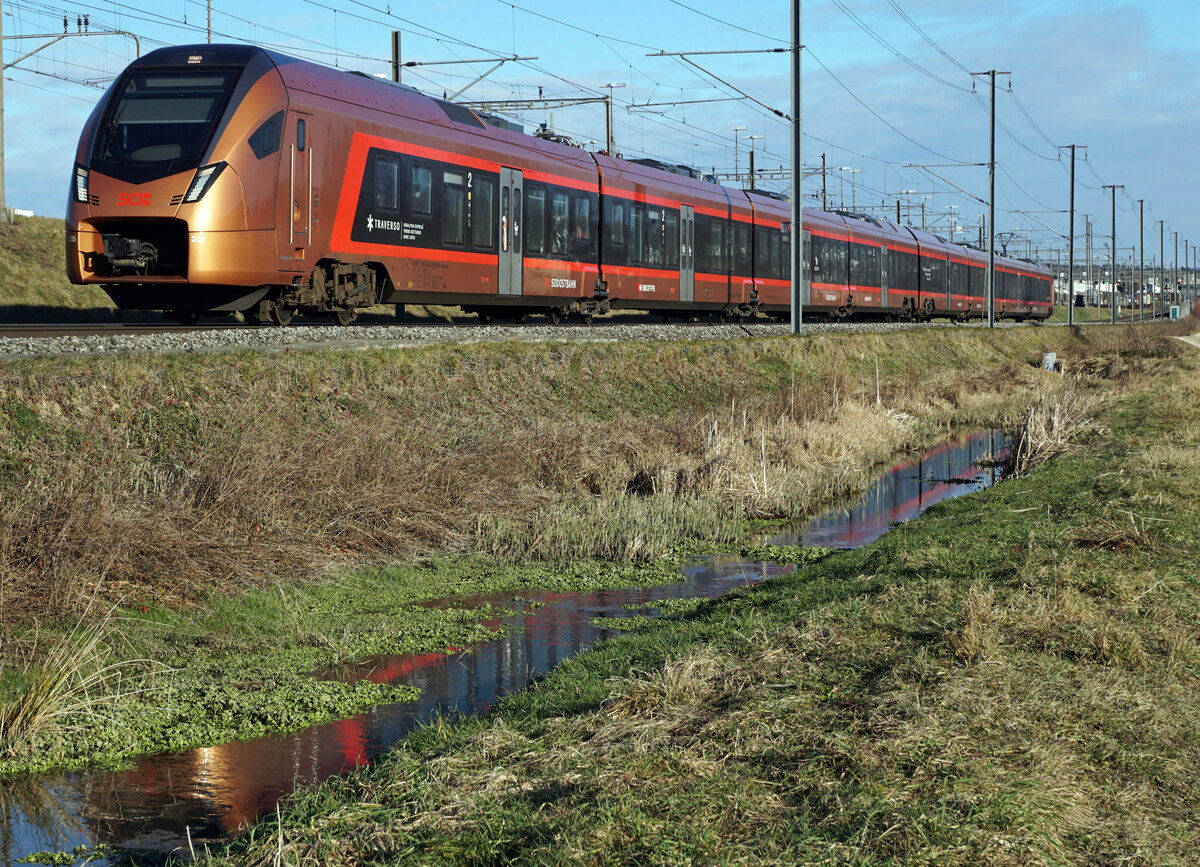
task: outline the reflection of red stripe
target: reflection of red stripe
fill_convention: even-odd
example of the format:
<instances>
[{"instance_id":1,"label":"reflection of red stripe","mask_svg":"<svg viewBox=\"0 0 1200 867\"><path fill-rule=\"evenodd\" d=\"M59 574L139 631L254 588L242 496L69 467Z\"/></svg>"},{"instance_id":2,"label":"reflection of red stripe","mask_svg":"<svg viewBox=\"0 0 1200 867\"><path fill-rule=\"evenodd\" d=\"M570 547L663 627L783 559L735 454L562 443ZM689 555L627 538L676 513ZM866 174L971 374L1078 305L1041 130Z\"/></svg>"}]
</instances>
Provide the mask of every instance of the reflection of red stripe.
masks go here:
<instances>
[{"instance_id":1,"label":"reflection of red stripe","mask_svg":"<svg viewBox=\"0 0 1200 867\"><path fill-rule=\"evenodd\" d=\"M526 269L534 269L564 271L582 271L586 273L599 273L599 266L594 263L584 263L525 257L524 262Z\"/></svg>"},{"instance_id":2,"label":"reflection of red stripe","mask_svg":"<svg viewBox=\"0 0 1200 867\"><path fill-rule=\"evenodd\" d=\"M664 279L675 279L679 277L679 271L626 266L610 266L606 265L605 269L608 274L616 276L646 277Z\"/></svg>"},{"instance_id":3,"label":"reflection of red stripe","mask_svg":"<svg viewBox=\"0 0 1200 867\"><path fill-rule=\"evenodd\" d=\"M522 175L524 180L546 183L566 187L591 193L599 193L598 182L585 182L545 172L533 170L525 170Z\"/></svg>"},{"instance_id":4,"label":"reflection of red stripe","mask_svg":"<svg viewBox=\"0 0 1200 867\"><path fill-rule=\"evenodd\" d=\"M617 189L606 185L603 191L606 197L660 206L665 208L678 210L681 206L680 202L662 197L654 196L639 192Z\"/></svg>"}]
</instances>

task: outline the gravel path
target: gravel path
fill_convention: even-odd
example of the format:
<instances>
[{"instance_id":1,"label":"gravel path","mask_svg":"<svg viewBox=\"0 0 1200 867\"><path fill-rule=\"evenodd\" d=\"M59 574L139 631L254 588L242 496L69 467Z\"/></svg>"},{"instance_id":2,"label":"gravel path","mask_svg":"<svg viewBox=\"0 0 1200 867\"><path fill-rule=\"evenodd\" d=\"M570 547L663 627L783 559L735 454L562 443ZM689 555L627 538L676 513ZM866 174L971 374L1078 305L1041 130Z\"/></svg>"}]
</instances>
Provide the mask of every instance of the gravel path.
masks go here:
<instances>
[{"instance_id":1,"label":"gravel path","mask_svg":"<svg viewBox=\"0 0 1200 867\"><path fill-rule=\"evenodd\" d=\"M740 339L788 335L788 324L767 323L687 326L658 324L600 324L589 326L520 326L502 325L459 327L417 327L401 325L319 326L212 329L203 331L80 336L0 338L0 358L48 356L92 356L127 353L177 353L252 350L270 351L323 348L360 349L448 342L470 343L484 341L627 341ZM804 333L858 333L947 326L940 324L872 323L804 324Z\"/></svg>"}]
</instances>

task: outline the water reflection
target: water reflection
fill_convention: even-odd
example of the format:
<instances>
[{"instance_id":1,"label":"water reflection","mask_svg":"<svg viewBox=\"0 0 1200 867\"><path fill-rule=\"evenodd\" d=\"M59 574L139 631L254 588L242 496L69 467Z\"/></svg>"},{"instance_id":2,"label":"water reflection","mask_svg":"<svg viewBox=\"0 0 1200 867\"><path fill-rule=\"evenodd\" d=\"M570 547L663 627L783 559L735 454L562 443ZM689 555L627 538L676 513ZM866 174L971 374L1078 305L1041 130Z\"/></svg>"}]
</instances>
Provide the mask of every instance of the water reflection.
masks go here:
<instances>
[{"instance_id":1,"label":"water reflection","mask_svg":"<svg viewBox=\"0 0 1200 867\"><path fill-rule=\"evenodd\" d=\"M770 538L768 543L841 548L857 548L874 541L888 531L894 524L910 520L937 503L996 484L1000 471L994 463L1007 455L1009 442L1003 431L995 430L934 448L915 461L897 464L883 474L857 502L810 522L790 528ZM982 469L979 464L987 459L990 466Z\"/></svg>"},{"instance_id":2,"label":"water reflection","mask_svg":"<svg viewBox=\"0 0 1200 867\"><path fill-rule=\"evenodd\" d=\"M711 598L792 570L796 567L744 562L733 556L697 560L675 585L584 593L529 593L516 598L470 600L508 608L508 612L487 622L494 629L504 628L506 634L462 654L431 654L379 657L323 675L415 686L422 691L415 701L378 707L366 713L297 733L143 758L129 772L93 771L0 785L0 864L42 849L68 850L79 844L105 843L117 850L162 852L221 840L274 808L280 798L301 785L316 782L372 760L435 714L477 714L611 632L603 622L635 615L627 606L678 598ZM1005 446L997 434L985 434L963 443L939 447L913 463L892 468L859 503L803 528L781 534L771 542L846 547L864 544L929 505L995 481L989 473L980 478L973 462Z\"/></svg>"}]
</instances>

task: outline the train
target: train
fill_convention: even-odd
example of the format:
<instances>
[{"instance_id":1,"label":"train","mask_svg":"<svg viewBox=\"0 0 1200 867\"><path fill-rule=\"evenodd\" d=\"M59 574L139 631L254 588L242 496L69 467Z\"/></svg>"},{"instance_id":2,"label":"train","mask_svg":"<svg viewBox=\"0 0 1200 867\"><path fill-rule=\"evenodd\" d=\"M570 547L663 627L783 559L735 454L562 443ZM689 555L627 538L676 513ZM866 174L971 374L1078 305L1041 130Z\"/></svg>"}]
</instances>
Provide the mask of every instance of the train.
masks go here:
<instances>
[{"instance_id":1,"label":"train","mask_svg":"<svg viewBox=\"0 0 1200 867\"><path fill-rule=\"evenodd\" d=\"M338 70L247 44L162 47L130 63L95 106L80 135L69 193L65 237L67 272L73 284L100 286L120 309L158 310L185 323L203 314L240 312L250 323L286 325L298 314L323 316L346 326L363 310L381 304L455 304L482 321L573 318L584 322L614 310L646 311L666 320L790 315L791 204L775 194L727 187L689 167L590 151L553 135L528 133L510 122L361 73ZM805 318L967 319L986 315L986 253L867 215L804 208L802 300ZM1028 261L996 257L994 313L999 318L1044 319L1053 312L1052 273Z\"/></svg>"}]
</instances>

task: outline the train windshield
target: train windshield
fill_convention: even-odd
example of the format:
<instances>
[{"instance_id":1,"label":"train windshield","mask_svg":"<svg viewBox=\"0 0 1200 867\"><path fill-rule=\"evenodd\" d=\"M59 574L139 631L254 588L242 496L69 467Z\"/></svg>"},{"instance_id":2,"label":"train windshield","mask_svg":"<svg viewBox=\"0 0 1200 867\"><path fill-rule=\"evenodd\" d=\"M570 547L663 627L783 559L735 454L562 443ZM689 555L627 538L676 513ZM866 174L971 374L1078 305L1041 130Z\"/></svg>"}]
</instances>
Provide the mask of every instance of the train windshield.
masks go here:
<instances>
[{"instance_id":1,"label":"train windshield","mask_svg":"<svg viewBox=\"0 0 1200 867\"><path fill-rule=\"evenodd\" d=\"M111 102L96 140L93 158L99 162L128 169L159 170L164 174L185 170L198 164L204 153L238 74L237 70L136 70L127 76L119 93Z\"/></svg>"}]
</instances>

